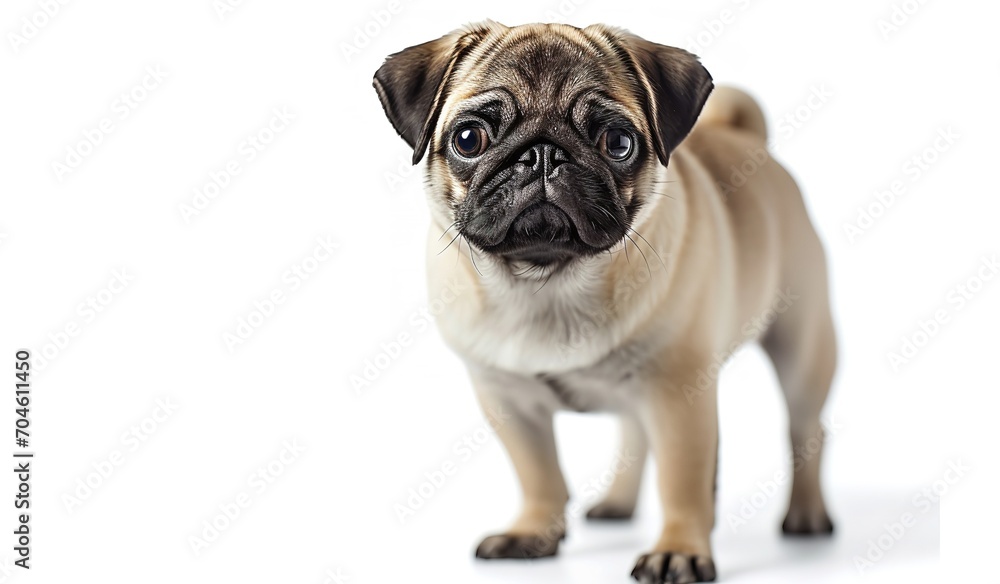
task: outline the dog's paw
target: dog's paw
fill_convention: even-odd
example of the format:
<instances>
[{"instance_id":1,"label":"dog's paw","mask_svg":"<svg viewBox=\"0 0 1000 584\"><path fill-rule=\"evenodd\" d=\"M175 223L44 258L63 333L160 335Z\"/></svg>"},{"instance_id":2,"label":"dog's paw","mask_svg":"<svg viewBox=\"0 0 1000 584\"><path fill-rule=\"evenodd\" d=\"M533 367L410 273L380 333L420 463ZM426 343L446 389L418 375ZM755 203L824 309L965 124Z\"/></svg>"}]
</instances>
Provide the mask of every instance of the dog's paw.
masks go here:
<instances>
[{"instance_id":1,"label":"dog's paw","mask_svg":"<svg viewBox=\"0 0 1000 584\"><path fill-rule=\"evenodd\" d=\"M699 582L710 582L716 580L716 572L713 560L708 557L690 555L672 552L645 554L639 558L631 576L641 584L685 584Z\"/></svg>"},{"instance_id":2,"label":"dog's paw","mask_svg":"<svg viewBox=\"0 0 1000 584\"><path fill-rule=\"evenodd\" d=\"M835 528L824 507L812 510L806 509L789 509L785 519L782 524L782 532L787 536L824 536L832 534Z\"/></svg>"},{"instance_id":3,"label":"dog's paw","mask_svg":"<svg viewBox=\"0 0 1000 584\"><path fill-rule=\"evenodd\" d=\"M562 537L550 537L543 535L498 534L486 537L480 544L476 551L476 557L482 559L532 559L553 556L558 552L559 542Z\"/></svg>"},{"instance_id":4,"label":"dog's paw","mask_svg":"<svg viewBox=\"0 0 1000 584\"><path fill-rule=\"evenodd\" d=\"M604 501L597 504L586 513L587 520L606 521L626 521L632 519L634 508L607 501Z\"/></svg>"}]
</instances>

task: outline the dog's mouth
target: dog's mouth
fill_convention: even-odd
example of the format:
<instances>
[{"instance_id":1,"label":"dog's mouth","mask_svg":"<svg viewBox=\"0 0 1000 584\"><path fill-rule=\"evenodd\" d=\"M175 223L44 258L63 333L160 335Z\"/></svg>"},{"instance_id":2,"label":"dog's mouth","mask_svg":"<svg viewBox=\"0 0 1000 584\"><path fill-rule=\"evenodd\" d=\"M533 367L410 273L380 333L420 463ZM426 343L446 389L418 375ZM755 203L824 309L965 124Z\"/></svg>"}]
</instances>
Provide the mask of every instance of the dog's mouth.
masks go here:
<instances>
[{"instance_id":1,"label":"dog's mouth","mask_svg":"<svg viewBox=\"0 0 1000 584\"><path fill-rule=\"evenodd\" d=\"M583 242L576 228L568 214L556 205L548 202L539 202L522 211L513 221L502 240L498 244L481 246L486 253L501 257L509 262L522 262L537 266L550 266L567 262L578 257L595 254L601 251Z\"/></svg>"}]
</instances>

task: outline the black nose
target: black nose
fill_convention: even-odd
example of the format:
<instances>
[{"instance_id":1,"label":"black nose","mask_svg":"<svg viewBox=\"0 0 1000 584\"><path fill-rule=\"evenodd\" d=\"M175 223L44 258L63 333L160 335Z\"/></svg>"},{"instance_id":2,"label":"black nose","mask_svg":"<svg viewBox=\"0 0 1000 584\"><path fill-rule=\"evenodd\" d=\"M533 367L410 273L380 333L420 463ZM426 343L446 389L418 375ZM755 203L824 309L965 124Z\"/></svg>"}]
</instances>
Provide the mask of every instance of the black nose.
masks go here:
<instances>
[{"instance_id":1,"label":"black nose","mask_svg":"<svg viewBox=\"0 0 1000 584\"><path fill-rule=\"evenodd\" d=\"M562 164L570 161L569 155L560 147L550 143L540 143L534 145L523 151L517 161L534 174L546 177L551 176L557 167Z\"/></svg>"}]
</instances>

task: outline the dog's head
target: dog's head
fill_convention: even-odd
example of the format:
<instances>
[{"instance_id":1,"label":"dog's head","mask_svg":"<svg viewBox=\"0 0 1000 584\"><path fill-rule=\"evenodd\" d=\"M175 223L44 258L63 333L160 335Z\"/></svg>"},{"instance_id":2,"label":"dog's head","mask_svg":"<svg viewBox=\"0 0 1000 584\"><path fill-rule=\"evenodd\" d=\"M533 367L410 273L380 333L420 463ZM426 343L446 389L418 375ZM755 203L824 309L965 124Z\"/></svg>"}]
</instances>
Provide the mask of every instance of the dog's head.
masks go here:
<instances>
[{"instance_id":1,"label":"dog's head","mask_svg":"<svg viewBox=\"0 0 1000 584\"><path fill-rule=\"evenodd\" d=\"M553 267L605 251L622 241L637 213L651 193L657 165L666 165L671 152L688 134L712 88L712 78L691 53L646 41L626 32L598 25L583 29L557 24L512 27L486 22L391 55L375 74L374 85L391 124L413 149L414 165L427 153L432 212L443 229L450 225L480 250L503 262Z\"/></svg>"}]
</instances>

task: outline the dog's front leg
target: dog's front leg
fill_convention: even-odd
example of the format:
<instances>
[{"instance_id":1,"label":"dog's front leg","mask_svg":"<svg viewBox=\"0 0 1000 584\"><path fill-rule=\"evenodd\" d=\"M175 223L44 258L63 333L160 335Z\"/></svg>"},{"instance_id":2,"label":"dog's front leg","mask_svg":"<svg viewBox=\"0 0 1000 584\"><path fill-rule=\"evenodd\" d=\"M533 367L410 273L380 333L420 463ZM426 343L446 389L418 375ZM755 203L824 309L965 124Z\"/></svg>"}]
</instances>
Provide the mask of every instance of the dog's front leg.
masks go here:
<instances>
[{"instance_id":1,"label":"dog's front leg","mask_svg":"<svg viewBox=\"0 0 1000 584\"><path fill-rule=\"evenodd\" d=\"M544 385L530 378L496 373L472 372L473 381L480 404L492 423L514 466L522 488L523 502L522 512L508 530L501 534L489 536L478 547L475 556L486 559L513 558L528 559L555 555L560 541L565 535L564 511L568 498L568 492L558 463L553 424L554 411L550 393Z\"/></svg>"},{"instance_id":2,"label":"dog's front leg","mask_svg":"<svg viewBox=\"0 0 1000 584\"><path fill-rule=\"evenodd\" d=\"M633 577L641 583L689 583L715 580L715 569L711 554L710 535L714 524L715 480L718 438L717 398L715 382L706 387L698 385L698 371L706 369L693 366L689 360L679 370L671 371L669 381L651 380L643 390L637 407L647 433L658 469L658 488L663 508L664 526L659 540L651 552L640 557L633 571ZM708 376L701 376L702 385Z\"/></svg>"}]
</instances>

